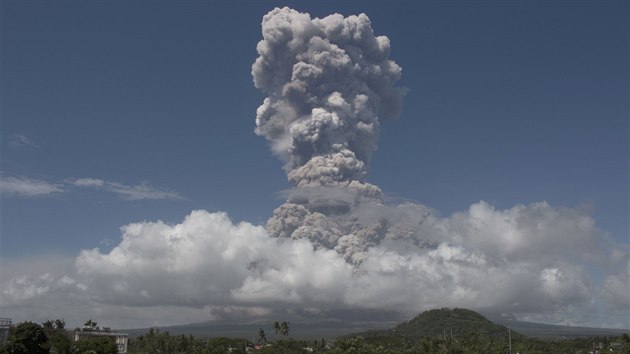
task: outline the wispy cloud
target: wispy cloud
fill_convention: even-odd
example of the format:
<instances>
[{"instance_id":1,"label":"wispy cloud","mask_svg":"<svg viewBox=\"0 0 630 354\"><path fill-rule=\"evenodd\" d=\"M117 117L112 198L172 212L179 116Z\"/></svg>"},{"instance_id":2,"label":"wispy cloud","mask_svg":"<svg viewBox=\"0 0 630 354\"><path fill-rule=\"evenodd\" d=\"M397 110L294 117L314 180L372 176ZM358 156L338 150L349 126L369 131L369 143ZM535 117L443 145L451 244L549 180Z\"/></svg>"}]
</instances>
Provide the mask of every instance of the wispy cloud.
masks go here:
<instances>
[{"instance_id":1,"label":"wispy cloud","mask_svg":"<svg viewBox=\"0 0 630 354\"><path fill-rule=\"evenodd\" d=\"M40 180L31 179L23 177L2 177L0 180L0 194L17 195L27 197L38 197L63 192L62 186L44 181Z\"/></svg>"},{"instance_id":2,"label":"wispy cloud","mask_svg":"<svg viewBox=\"0 0 630 354\"><path fill-rule=\"evenodd\" d=\"M99 188L104 186L105 182L104 181L100 179L88 178L80 178L72 181L71 182L73 185L81 187L90 187Z\"/></svg>"},{"instance_id":3,"label":"wispy cloud","mask_svg":"<svg viewBox=\"0 0 630 354\"><path fill-rule=\"evenodd\" d=\"M122 199L127 201L150 200L173 200L184 199L179 193L154 187L147 182L143 182L136 185L127 185L120 183L107 181L96 178L87 178L67 179L61 183L53 183L42 180L35 179L19 176L12 176L6 177L2 176L0 179L0 194L7 195L12 195L22 197L43 197L57 193L67 192L77 188L75 187L96 189L116 194Z\"/></svg>"},{"instance_id":4,"label":"wispy cloud","mask_svg":"<svg viewBox=\"0 0 630 354\"><path fill-rule=\"evenodd\" d=\"M124 200L153 200L176 199L182 199L182 196L176 192L164 190L153 187L146 182L136 185L127 185L116 182L110 182L94 178L79 178L71 181L70 183L75 186L80 187L94 188L103 190L117 194Z\"/></svg>"},{"instance_id":5,"label":"wispy cloud","mask_svg":"<svg viewBox=\"0 0 630 354\"><path fill-rule=\"evenodd\" d=\"M30 147L39 147L39 145L34 141L30 138L25 135L17 133L12 135L8 138L8 142L9 146L13 148Z\"/></svg>"}]
</instances>

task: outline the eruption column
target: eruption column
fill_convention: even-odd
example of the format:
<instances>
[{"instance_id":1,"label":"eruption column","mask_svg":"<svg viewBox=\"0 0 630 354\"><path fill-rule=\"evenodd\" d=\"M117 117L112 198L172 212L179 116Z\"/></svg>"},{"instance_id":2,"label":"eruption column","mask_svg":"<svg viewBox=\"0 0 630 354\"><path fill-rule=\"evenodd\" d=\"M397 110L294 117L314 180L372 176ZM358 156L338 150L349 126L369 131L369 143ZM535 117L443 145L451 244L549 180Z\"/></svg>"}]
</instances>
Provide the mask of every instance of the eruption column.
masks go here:
<instances>
[{"instance_id":1,"label":"eruption column","mask_svg":"<svg viewBox=\"0 0 630 354\"><path fill-rule=\"evenodd\" d=\"M267 224L268 231L276 237L308 238L316 245L335 249L352 262L360 262L362 253L387 228L383 220L360 222L356 212L360 204L381 202L381 191L378 187L365 182L368 162L377 145L380 121L393 118L400 113L404 89L394 86L401 74L401 67L389 59L390 42L387 37L374 35L369 18L364 14L346 17L336 14L320 19L285 7L275 9L264 16L262 23L263 40L256 45L259 56L251 68L255 85L269 96L257 110L256 133L269 140L274 153L284 161L288 179L296 188L287 202L276 210Z\"/></svg>"}]
</instances>

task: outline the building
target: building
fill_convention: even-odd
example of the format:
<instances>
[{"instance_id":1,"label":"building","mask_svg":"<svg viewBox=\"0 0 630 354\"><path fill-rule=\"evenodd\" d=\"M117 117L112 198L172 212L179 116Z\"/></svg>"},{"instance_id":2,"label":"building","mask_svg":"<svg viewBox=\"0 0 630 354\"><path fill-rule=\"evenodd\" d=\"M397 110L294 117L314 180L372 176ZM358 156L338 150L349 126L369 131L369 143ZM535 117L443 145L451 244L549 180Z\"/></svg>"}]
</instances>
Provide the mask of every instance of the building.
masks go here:
<instances>
[{"instance_id":1,"label":"building","mask_svg":"<svg viewBox=\"0 0 630 354\"><path fill-rule=\"evenodd\" d=\"M74 342L81 340L88 339L96 337L105 337L109 338L114 341L116 345L118 350L118 354L126 354L128 345L128 334L116 332L112 332L109 327L105 327L101 329L97 327L85 326L81 328L76 328L74 332Z\"/></svg>"},{"instance_id":2,"label":"building","mask_svg":"<svg viewBox=\"0 0 630 354\"><path fill-rule=\"evenodd\" d=\"M0 318L0 344L4 344L7 340L9 336L11 328L12 328L12 322L11 318Z\"/></svg>"}]
</instances>

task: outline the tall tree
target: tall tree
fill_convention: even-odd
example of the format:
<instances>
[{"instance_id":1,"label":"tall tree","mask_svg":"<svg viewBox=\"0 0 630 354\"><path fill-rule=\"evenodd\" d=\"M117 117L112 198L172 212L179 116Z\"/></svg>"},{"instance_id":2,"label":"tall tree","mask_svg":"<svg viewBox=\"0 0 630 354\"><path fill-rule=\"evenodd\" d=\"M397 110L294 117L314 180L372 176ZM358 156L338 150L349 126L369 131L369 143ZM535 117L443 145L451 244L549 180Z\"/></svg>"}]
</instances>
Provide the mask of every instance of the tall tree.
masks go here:
<instances>
[{"instance_id":1,"label":"tall tree","mask_svg":"<svg viewBox=\"0 0 630 354\"><path fill-rule=\"evenodd\" d=\"M99 323L95 322L90 319L89 319L84 323L84 327L88 327L90 330L94 331L99 329L98 324Z\"/></svg>"},{"instance_id":2,"label":"tall tree","mask_svg":"<svg viewBox=\"0 0 630 354\"><path fill-rule=\"evenodd\" d=\"M280 323L281 322L275 321L273 324L275 331L276 334L280 334L281 330Z\"/></svg>"},{"instance_id":3,"label":"tall tree","mask_svg":"<svg viewBox=\"0 0 630 354\"><path fill-rule=\"evenodd\" d=\"M42 323L42 325L43 329L47 330L51 330L54 329L54 322L51 320L46 320L46 321Z\"/></svg>"},{"instance_id":4,"label":"tall tree","mask_svg":"<svg viewBox=\"0 0 630 354\"><path fill-rule=\"evenodd\" d=\"M52 320L46 320L46 321L42 323L42 327L46 330L57 329L64 329L65 327L65 320L61 319L55 319L54 321Z\"/></svg>"},{"instance_id":5,"label":"tall tree","mask_svg":"<svg viewBox=\"0 0 630 354\"><path fill-rule=\"evenodd\" d=\"M72 353L73 344L68 334L65 330L65 321L61 319L57 319L53 321L49 320L42 323L43 328L49 339L47 347L55 353L60 354L67 354Z\"/></svg>"},{"instance_id":6,"label":"tall tree","mask_svg":"<svg viewBox=\"0 0 630 354\"><path fill-rule=\"evenodd\" d=\"M289 334L289 323L285 321L283 321L280 325L280 331L283 336L288 336Z\"/></svg>"},{"instance_id":7,"label":"tall tree","mask_svg":"<svg viewBox=\"0 0 630 354\"><path fill-rule=\"evenodd\" d=\"M50 348L54 353L59 354L68 354L73 353L73 342L67 333L63 330L56 330L49 335L49 344Z\"/></svg>"},{"instance_id":8,"label":"tall tree","mask_svg":"<svg viewBox=\"0 0 630 354\"><path fill-rule=\"evenodd\" d=\"M46 354L50 351L47 347L48 343L48 338L41 325L31 322L23 322L16 326L12 331L7 341L7 344L5 349L7 353L18 354Z\"/></svg>"},{"instance_id":9,"label":"tall tree","mask_svg":"<svg viewBox=\"0 0 630 354\"><path fill-rule=\"evenodd\" d=\"M260 344L265 344L267 343L267 339L264 330L261 328L259 328L258 333L258 338L257 343Z\"/></svg>"},{"instance_id":10,"label":"tall tree","mask_svg":"<svg viewBox=\"0 0 630 354\"><path fill-rule=\"evenodd\" d=\"M54 321L54 325L56 329L64 329L65 327L65 320L63 319L57 319Z\"/></svg>"}]
</instances>

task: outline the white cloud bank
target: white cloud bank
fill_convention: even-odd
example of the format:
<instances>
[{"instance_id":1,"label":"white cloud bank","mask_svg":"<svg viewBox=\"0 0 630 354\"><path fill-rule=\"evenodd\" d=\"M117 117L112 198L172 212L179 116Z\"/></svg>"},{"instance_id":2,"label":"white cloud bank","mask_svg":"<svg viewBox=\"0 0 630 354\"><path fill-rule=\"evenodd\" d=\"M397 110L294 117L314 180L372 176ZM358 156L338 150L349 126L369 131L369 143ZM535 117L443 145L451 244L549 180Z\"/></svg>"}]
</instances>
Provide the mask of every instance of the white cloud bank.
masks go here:
<instances>
[{"instance_id":1,"label":"white cloud bank","mask_svg":"<svg viewBox=\"0 0 630 354\"><path fill-rule=\"evenodd\" d=\"M262 227L246 223L233 224L225 213L194 211L179 224L171 225L160 222L133 223L122 227L122 241L107 254L95 249L82 251L75 261L72 272L22 274L16 269L1 273L0 310L20 309L22 316L67 317L83 308L83 313L110 317L115 324L144 325L160 323L152 314L169 314L171 323L201 321L236 312L245 317L265 315L278 311L307 308L323 313L335 309L371 309L400 311L408 316L429 308L447 306L467 307L498 313L512 313L522 318L583 324L583 318L598 308L628 310L629 296L627 278L628 245L611 245L589 216L573 209L553 208L545 203L518 206L505 210L496 210L484 202L478 202L465 211L445 218L420 216L415 220L423 225L406 238L388 239L368 249L362 262L358 266L348 263L337 251L314 246L308 239L271 238ZM606 281L594 284L589 273L594 269L607 273ZM425 208L419 205L406 204L380 207L393 209ZM628 326L622 322L613 322L606 325Z\"/></svg>"}]
</instances>

